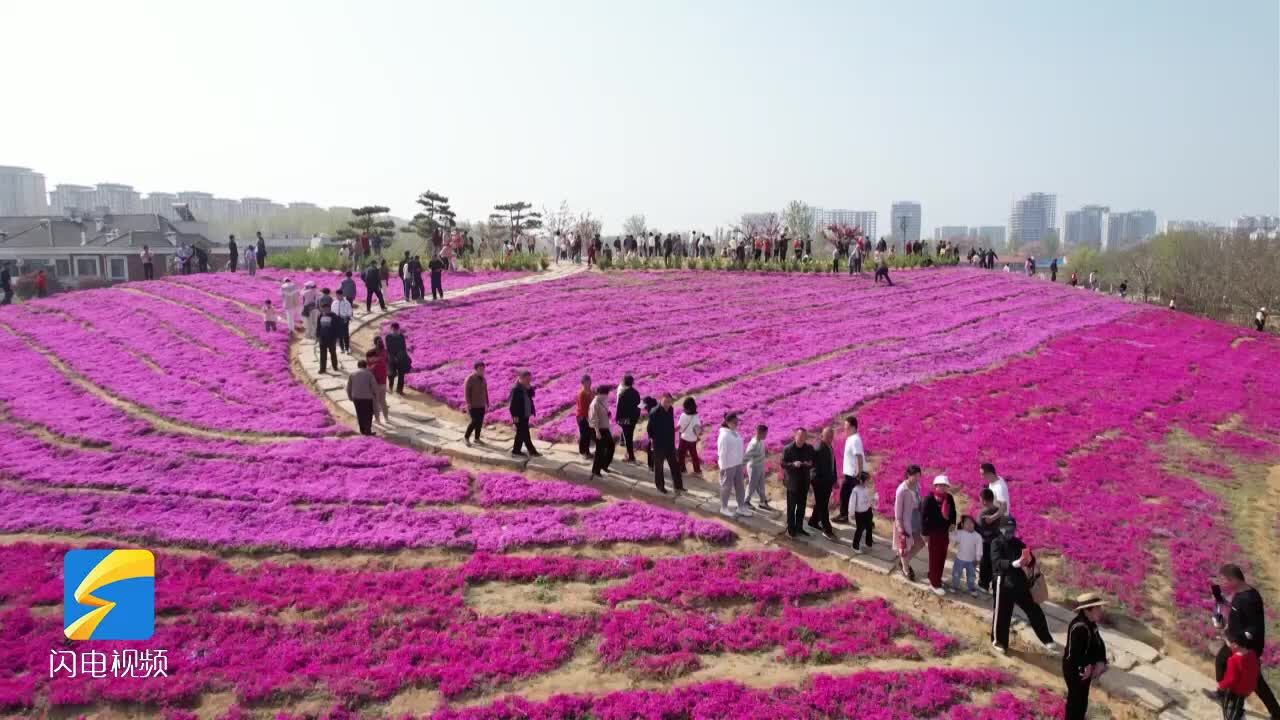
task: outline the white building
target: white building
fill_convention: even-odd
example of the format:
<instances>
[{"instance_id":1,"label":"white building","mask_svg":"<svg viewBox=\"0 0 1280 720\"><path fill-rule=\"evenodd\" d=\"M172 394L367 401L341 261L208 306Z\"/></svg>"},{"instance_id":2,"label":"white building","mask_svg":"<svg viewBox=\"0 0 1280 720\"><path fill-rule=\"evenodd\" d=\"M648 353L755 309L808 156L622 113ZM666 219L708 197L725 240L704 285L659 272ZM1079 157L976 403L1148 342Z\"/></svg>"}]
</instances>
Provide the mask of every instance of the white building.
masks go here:
<instances>
[{"instance_id":1,"label":"white building","mask_svg":"<svg viewBox=\"0 0 1280 720\"><path fill-rule=\"evenodd\" d=\"M934 242L948 241L953 243L964 242L970 240L970 228L967 226L937 226L934 232Z\"/></svg>"},{"instance_id":2,"label":"white building","mask_svg":"<svg viewBox=\"0 0 1280 720\"><path fill-rule=\"evenodd\" d=\"M829 209L815 208L813 211L815 231L820 232L829 225L838 224L860 227L865 237L869 239L877 238L877 211L860 211L840 209Z\"/></svg>"},{"instance_id":3,"label":"white building","mask_svg":"<svg viewBox=\"0 0 1280 720\"><path fill-rule=\"evenodd\" d=\"M0 166L0 216L31 216L47 214L48 210L44 176L27 168L10 166Z\"/></svg>"},{"instance_id":4,"label":"white building","mask_svg":"<svg viewBox=\"0 0 1280 720\"><path fill-rule=\"evenodd\" d=\"M186 203L188 209L195 218L200 221L208 222L212 214L213 208L213 197L211 193L196 191L184 191L177 194L179 202Z\"/></svg>"},{"instance_id":5,"label":"white building","mask_svg":"<svg viewBox=\"0 0 1280 720\"><path fill-rule=\"evenodd\" d=\"M898 244L906 242L914 243L920 241L921 231L922 211L920 203L907 201L893 203L891 210L891 226L890 231Z\"/></svg>"},{"instance_id":6,"label":"white building","mask_svg":"<svg viewBox=\"0 0 1280 720\"><path fill-rule=\"evenodd\" d=\"M144 212L159 215L171 220L176 219L176 215L173 210L172 205L178 201L177 194L162 192L151 192L142 202Z\"/></svg>"},{"instance_id":7,"label":"white building","mask_svg":"<svg viewBox=\"0 0 1280 720\"><path fill-rule=\"evenodd\" d=\"M141 209L141 203L140 194L129 185L109 183L99 183L96 187L94 208L106 208L110 213L119 215L140 213Z\"/></svg>"},{"instance_id":8,"label":"white building","mask_svg":"<svg viewBox=\"0 0 1280 720\"><path fill-rule=\"evenodd\" d=\"M92 212L97 202L96 190L94 187L71 184L58 184L49 194L49 210L51 214L62 216L74 214L83 214Z\"/></svg>"},{"instance_id":9,"label":"white building","mask_svg":"<svg viewBox=\"0 0 1280 720\"><path fill-rule=\"evenodd\" d=\"M1122 250L1149 240L1157 232L1157 222L1155 212L1148 210L1135 210L1126 212L1114 212L1109 215L1106 234L1103 239L1102 250Z\"/></svg>"},{"instance_id":10,"label":"white building","mask_svg":"<svg viewBox=\"0 0 1280 720\"><path fill-rule=\"evenodd\" d=\"M1014 201L1011 210L1009 224L1009 248L1016 249L1024 245L1040 242L1047 232L1056 228L1056 194L1034 192Z\"/></svg>"}]
</instances>

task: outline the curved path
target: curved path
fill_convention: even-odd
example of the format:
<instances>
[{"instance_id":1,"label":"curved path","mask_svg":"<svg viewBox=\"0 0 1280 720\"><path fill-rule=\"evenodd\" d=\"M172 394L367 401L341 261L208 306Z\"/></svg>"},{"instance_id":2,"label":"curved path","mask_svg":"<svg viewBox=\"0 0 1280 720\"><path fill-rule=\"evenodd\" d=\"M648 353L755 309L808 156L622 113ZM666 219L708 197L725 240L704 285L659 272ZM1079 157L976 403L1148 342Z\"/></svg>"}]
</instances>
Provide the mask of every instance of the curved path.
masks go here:
<instances>
[{"instance_id":1,"label":"curved path","mask_svg":"<svg viewBox=\"0 0 1280 720\"><path fill-rule=\"evenodd\" d=\"M598 481L590 478L591 463L577 454L576 444L537 442L542 458L515 458L508 451L513 438L509 425L490 425L485 428L487 446L467 446L462 440L465 424L460 413L447 409L413 391L404 396L389 395L390 423L375 426L375 432L388 439L477 464L533 471L590 485L616 496L636 496L653 503L719 516L718 486L711 482L686 479L687 494L677 497L657 493L645 465L615 462L609 475ZM1221 711L1200 692L1215 687L1211 677L1145 643L1113 630L1104 633L1111 656L1111 669L1098 683L1110 694L1137 702L1161 720L1221 717ZM763 542L810 555L831 555L873 572L886 572L893 562L889 543L881 541L869 555L855 555L846 543L834 543L817 534L802 540L787 540L781 514L757 512L754 517L731 521L741 530ZM355 357L340 355L341 372L321 376L315 342L301 338L291 345L293 364L300 378L328 400L343 421L354 428L356 419L345 394L346 376L355 366ZM563 264L531 276L469 287L450 294L449 300L501 288L555 280L587 270L584 266ZM376 330L378 323L399 311L418 306L416 302L392 302L386 310L358 314L352 321L351 335ZM1060 643L1065 643L1066 625L1073 616L1069 609L1047 602L1044 607L1052 631ZM989 619L989 600L981 602L959 593L940 599ZM921 599L934 597L925 586L895 575L906 592L914 592ZM1040 647L1029 627L1019 618L1013 627L1029 647Z\"/></svg>"}]
</instances>

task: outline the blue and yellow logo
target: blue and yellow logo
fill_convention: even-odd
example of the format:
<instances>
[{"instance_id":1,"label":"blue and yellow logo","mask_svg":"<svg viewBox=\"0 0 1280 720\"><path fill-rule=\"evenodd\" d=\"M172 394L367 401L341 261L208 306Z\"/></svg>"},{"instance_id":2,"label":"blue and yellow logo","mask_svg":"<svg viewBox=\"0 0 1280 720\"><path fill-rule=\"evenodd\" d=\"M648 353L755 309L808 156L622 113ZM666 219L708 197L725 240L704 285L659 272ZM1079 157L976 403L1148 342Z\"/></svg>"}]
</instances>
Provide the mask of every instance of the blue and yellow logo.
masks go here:
<instances>
[{"instance_id":1,"label":"blue and yellow logo","mask_svg":"<svg viewBox=\"0 0 1280 720\"><path fill-rule=\"evenodd\" d=\"M137 549L95 550L68 550L64 556L64 635L71 640L148 640L154 632L154 614L155 568L154 557L150 551Z\"/></svg>"}]
</instances>

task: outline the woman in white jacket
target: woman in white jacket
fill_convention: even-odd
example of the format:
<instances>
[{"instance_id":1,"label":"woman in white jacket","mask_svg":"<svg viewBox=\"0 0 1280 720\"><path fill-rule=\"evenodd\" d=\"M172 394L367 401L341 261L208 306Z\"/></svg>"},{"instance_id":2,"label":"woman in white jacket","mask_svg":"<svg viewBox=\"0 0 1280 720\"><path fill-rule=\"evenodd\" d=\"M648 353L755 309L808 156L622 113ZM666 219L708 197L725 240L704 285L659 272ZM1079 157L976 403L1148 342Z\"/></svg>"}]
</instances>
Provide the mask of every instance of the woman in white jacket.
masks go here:
<instances>
[{"instance_id":1,"label":"woman in white jacket","mask_svg":"<svg viewBox=\"0 0 1280 720\"><path fill-rule=\"evenodd\" d=\"M727 517L746 517L752 514L746 505L744 478L745 474L743 441L737 431L738 417L736 413L729 413L725 418L719 430L717 441L717 464L719 468L721 514ZM728 503L731 494L735 496L737 504L736 512L730 509Z\"/></svg>"}]
</instances>

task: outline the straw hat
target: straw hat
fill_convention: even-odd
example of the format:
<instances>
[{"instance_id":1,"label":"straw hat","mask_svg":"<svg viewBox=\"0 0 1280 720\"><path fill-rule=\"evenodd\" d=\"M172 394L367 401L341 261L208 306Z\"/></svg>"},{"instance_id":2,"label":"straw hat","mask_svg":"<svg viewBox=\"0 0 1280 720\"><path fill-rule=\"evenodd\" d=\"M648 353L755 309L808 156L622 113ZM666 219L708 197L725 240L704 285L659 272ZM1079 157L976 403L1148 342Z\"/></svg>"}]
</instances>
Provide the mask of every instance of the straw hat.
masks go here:
<instances>
[{"instance_id":1,"label":"straw hat","mask_svg":"<svg viewBox=\"0 0 1280 720\"><path fill-rule=\"evenodd\" d=\"M1085 593L1076 597L1075 604L1075 611L1078 612L1089 608L1105 606L1107 603L1098 593Z\"/></svg>"},{"instance_id":2,"label":"straw hat","mask_svg":"<svg viewBox=\"0 0 1280 720\"><path fill-rule=\"evenodd\" d=\"M948 477L945 475L937 475L931 484L935 487L941 486L950 487L950 483Z\"/></svg>"}]
</instances>

